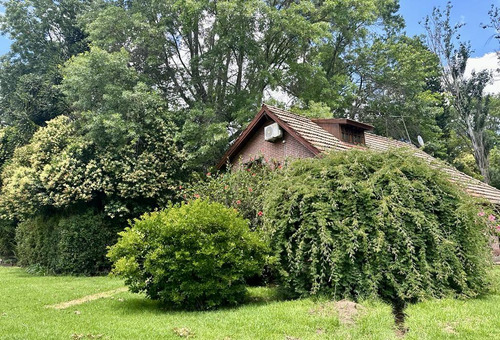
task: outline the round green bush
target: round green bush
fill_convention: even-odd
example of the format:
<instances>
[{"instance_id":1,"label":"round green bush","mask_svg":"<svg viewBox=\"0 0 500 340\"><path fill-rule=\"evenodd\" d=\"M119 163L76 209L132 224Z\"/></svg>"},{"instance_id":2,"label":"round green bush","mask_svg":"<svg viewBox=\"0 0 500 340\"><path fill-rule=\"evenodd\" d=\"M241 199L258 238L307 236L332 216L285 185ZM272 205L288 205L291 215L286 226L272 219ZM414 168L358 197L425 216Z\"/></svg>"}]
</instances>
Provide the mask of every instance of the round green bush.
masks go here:
<instances>
[{"instance_id":1,"label":"round green bush","mask_svg":"<svg viewBox=\"0 0 500 340\"><path fill-rule=\"evenodd\" d=\"M200 200L196 200L189 203L171 207L165 210L146 214L132 222L130 227L121 233L117 244L110 248L108 255L113 263L113 272L124 279L132 292L143 292L150 298L172 306L187 309L209 309L224 305L234 305L241 302L245 297L246 291L245 278L260 273L263 267L266 254L265 244L260 240L257 233L250 231L247 221L238 214L235 209L225 207L221 204Z\"/></svg>"},{"instance_id":2,"label":"round green bush","mask_svg":"<svg viewBox=\"0 0 500 340\"><path fill-rule=\"evenodd\" d=\"M293 296L319 294L356 299L377 296L396 304L418 301L425 297L450 295L473 296L482 291L486 281L485 269L488 262L485 226L478 221L479 205L460 188L451 182L442 170L433 168L407 151L376 152L354 150L329 154L320 159L304 159L292 163L282 176L270 183L264 208L265 227L270 235L282 286Z\"/></svg>"},{"instance_id":3,"label":"round green bush","mask_svg":"<svg viewBox=\"0 0 500 340\"><path fill-rule=\"evenodd\" d=\"M45 217L41 216L29 219L19 224L16 230L16 252L19 266L34 266L42 269L46 272L60 274L95 275L106 273L110 270L111 264L106 257L107 247L115 242L117 237L117 227L107 218L105 214L96 212L92 208L79 213L63 214L57 214L51 217Z\"/></svg>"}]
</instances>

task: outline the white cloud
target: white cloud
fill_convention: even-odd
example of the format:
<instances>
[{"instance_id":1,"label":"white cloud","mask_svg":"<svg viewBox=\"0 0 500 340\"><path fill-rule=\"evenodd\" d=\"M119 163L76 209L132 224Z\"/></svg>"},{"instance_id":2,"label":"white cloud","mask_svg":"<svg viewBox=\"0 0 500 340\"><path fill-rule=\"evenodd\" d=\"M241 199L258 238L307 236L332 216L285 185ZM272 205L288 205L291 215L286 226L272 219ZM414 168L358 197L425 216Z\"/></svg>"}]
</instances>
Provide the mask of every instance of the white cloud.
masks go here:
<instances>
[{"instance_id":1,"label":"white cloud","mask_svg":"<svg viewBox=\"0 0 500 340\"><path fill-rule=\"evenodd\" d=\"M473 70L477 72L484 70L490 70L493 74L493 78L492 83L488 84L485 89L485 93L494 94L500 93L500 73L498 70L500 66L499 60L497 55L495 52L491 52L484 55L485 56L474 58L469 58L465 72L465 76L470 76Z\"/></svg>"}]
</instances>

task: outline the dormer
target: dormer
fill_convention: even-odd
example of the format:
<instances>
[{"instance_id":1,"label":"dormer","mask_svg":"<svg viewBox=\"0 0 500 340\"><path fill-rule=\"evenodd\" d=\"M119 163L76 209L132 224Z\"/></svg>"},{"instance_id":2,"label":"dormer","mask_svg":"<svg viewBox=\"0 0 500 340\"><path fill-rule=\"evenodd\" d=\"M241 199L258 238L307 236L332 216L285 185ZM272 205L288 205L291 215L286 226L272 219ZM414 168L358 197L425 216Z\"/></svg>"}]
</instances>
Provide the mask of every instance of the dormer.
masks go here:
<instances>
[{"instance_id":1,"label":"dormer","mask_svg":"<svg viewBox=\"0 0 500 340\"><path fill-rule=\"evenodd\" d=\"M312 121L333 135L338 139L346 143L353 144L365 144L365 131L369 131L373 130L373 126L349 119L343 118L340 119L332 118L330 119L312 119Z\"/></svg>"}]
</instances>

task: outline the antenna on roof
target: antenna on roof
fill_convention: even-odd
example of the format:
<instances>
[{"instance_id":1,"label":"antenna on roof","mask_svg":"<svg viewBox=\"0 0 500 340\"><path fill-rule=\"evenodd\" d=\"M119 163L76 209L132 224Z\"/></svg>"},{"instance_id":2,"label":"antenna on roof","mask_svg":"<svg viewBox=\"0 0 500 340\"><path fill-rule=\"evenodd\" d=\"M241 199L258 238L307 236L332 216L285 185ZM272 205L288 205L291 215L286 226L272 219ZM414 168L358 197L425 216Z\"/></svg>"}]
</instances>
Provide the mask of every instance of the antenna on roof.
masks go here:
<instances>
[{"instance_id":1,"label":"antenna on roof","mask_svg":"<svg viewBox=\"0 0 500 340\"><path fill-rule=\"evenodd\" d=\"M423 138L419 135L417 137L418 142L421 148L422 146L422 149L425 145Z\"/></svg>"},{"instance_id":2,"label":"antenna on roof","mask_svg":"<svg viewBox=\"0 0 500 340\"><path fill-rule=\"evenodd\" d=\"M412 141L411 139L406 125L405 122L404 118L409 116L404 116L400 115L402 116L392 116L390 117L400 118L402 119L403 125L406 132L408 139L408 141L411 145Z\"/></svg>"}]
</instances>

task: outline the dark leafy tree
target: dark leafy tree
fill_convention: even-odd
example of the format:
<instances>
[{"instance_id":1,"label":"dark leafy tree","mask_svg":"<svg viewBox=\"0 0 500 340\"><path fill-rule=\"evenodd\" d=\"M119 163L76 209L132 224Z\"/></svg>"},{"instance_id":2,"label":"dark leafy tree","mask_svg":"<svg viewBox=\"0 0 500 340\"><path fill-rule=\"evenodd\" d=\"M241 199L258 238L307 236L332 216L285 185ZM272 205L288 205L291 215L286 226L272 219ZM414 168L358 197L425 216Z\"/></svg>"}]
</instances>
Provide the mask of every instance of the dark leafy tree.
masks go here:
<instances>
[{"instance_id":1,"label":"dark leafy tree","mask_svg":"<svg viewBox=\"0 0 500 340\"><path fill-rule=\"evenodd\" d=\"M348 65L350 59L356 58L355 47L368 40L374 26L383 27L388 33L401 26L401 19L396 15L397 1L390 0L376 1L305 1L258 0L212 1L206 0L193 2L181 0L157 1L136 0L132 1L102 1L102 10L89 13L84 19L86 29L93 44L109 52L115 52L123 48L130 53L132 67L145 76L149 85L161 90L169 108L177 112L177 123L182 129L183 140L197 169L210 166L253 115L269 90L280 89L294 98L326 102L332 108L349 106L351 95L351 70Z\"/></svg>"},{"instance_id":2,"label":"dark leafy tree","mask_svg":"<svg viewBox=\"0 0 500 340\"><path fill-rule=\"evenodd\" d=\"M50 119L65 112L66 106L62 95L55 85L60 84L61 78L59 73L58 66L71 57L87 49L86 37L77 21L77 17L88 9L92 0L2 0L0 4L5 7L5 14L0 17L0 32L9 37L12 41L10 52L0 58L0 125L15 125L22 133L20 144L26 143L39 126L43 126Z\"/></svg>"}]
</instances>

